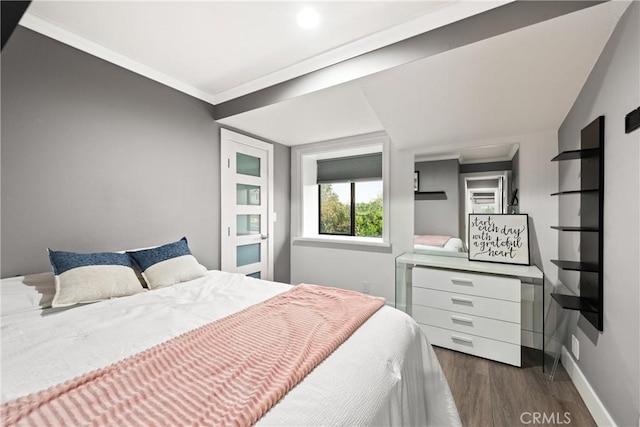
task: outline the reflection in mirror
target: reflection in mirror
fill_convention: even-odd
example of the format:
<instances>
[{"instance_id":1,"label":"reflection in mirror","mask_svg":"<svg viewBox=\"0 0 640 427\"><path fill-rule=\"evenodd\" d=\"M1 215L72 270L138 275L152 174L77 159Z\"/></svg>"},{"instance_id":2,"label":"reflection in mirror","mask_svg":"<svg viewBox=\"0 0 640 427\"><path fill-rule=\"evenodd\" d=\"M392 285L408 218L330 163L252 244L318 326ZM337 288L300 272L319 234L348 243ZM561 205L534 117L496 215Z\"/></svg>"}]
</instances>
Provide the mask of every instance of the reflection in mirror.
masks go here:
<instances>
[{"instance_id":1,"label":"reflection in mirror","mask_svg":"<svg viewBox=\"0 0 640 427\"><path fill-rule=\"evenodd\" d=\"M468 222L469 214L480 213L495 213L497 214L508 213L508 198L511 191L512 179L512 169L507 170L467 173L460 173L461 198L460 209L462 214L460 224L461 236L464 236L465 245L468 247Z\"/></svg>"},{"instance_id":2,"label":"reflection in mirror","mask_svg":"<svg viewBox=\"0 0 640 427\"><path fill-rule=\"evenodd\" d=\"M455 153L442 153L416 157L414 170L418 173L418 189L415 193L414 210L414 253L467 258L467 220L469 213L516 213L517 207L510 204L516 200L513 195L517 188L517 174L518 166L517 143L507 145L476 148Z\"/></svg>"},{"instance_id":3,"label":"reflection in mirror","mask_svg":"<svg viewBox=\"0 0 640 427\"><path fill-rule=\"evenodd\" d=\"M452 159L417 161L415 167L419 181L414 203L414 252L434 255L467 256L463 241L459 237L459 173L460 165L458 159Z\"/></svg>"}]
</instances>

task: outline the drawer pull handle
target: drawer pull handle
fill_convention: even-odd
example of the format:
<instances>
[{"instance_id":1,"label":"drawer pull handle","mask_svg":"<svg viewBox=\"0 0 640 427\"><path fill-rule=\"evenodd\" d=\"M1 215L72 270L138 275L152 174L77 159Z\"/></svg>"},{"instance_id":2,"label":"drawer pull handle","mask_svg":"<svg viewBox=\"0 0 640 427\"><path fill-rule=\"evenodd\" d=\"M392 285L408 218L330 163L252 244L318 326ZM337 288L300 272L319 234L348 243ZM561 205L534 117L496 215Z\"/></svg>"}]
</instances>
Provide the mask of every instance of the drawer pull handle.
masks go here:
<instances>
[{"instance_id":1,"label":"drawer pull handle","mask_svg":"<svg viewBox=\"0 0 640 427\"><path fill-rule=\"evenodd\" d=\"M454 341L464 342L465 343L472 344L473 342L474 341L470 338L455 335L451 335L451 339Z\"/></svg>"},{"instance_id":2,"label":"drawer pull handle","mask_svg":"<svg viewBox=\"0 0 640 427\"><path fill-rule=\"evenodd\" d=\"M450 281L454 284L462 285L473 286L473 281L469 279L459 278L452 277Z\"/></svg>"},{"instance_id":3,"label":"drawer pull handle","mask_svg":"<svg viewBox=\"0 0 640 427\"><path fill-rule=\"evenodd\" d=\"M472 325L473 324L473 320L470 318L463 317L454 315L451 316L452 320L452 321L457 322L467 323Z\"/></svg>"},{"instance_id":4,"label":"drawer pull handle","mask_svg":"<svg viewBox=\"0 0 640 427\"><path fill-rule=\"evenodd\" d=\"M453 303L466 304L473 305L473 300L469 298L453 297L451 297L451 299Z\"/></svg>"}]
</instances>

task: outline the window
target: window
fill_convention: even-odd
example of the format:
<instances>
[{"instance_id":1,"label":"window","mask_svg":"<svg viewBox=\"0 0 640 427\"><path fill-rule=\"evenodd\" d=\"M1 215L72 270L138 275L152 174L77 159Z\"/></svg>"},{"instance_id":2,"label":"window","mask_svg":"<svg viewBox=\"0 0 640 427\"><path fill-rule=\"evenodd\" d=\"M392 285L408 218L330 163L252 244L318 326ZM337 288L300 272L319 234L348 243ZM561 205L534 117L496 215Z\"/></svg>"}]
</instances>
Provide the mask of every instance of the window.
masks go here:
<instances>
[{"instance_id":1,"label":"window","mask_svg":"<svg viewBox=\"0 0 640 427\"><path fill-rule=\"evenodd\" d=\"M318 234L340 235L382 238L383 220L382 152L377 152L349 156L331 157L317 160L317 180L319 213L318 218Z\"/></svg>"},{"instance_id":2,"label":"window","mask_svg":"<svg viewBox=\"0 0 640 427\"><path fill-rule=\"evenodd\" d=\"M498 208L497 195L495 191L471 191L471 213L496 213L499 211Z\"/></svg>"},{"instance_id":3,"label":"window","mask_svg":"<svg viewBox=\"0 0 640 427\"><path fill-rule=\"evenodd\" d=\"M389 187L388 172L389 168L388 145L388 137L381 132L300 146L292 148L292 172L297 178L292 181L292 227L295 241L316 242L321 245L331 242L331 244L389 246L388 212L389 208Z\"/></svg>"},{"instance_id":4,"label":"window","mask_svg":"<svg viewBox=\"0 0 640 427\"><path fill-rule=\"evenodd\" d=\"M381 180L376 181L318 184L319 202L319 234L327 234L382 238L383 234L383 184Z\"/></svg>"}]
</instances>

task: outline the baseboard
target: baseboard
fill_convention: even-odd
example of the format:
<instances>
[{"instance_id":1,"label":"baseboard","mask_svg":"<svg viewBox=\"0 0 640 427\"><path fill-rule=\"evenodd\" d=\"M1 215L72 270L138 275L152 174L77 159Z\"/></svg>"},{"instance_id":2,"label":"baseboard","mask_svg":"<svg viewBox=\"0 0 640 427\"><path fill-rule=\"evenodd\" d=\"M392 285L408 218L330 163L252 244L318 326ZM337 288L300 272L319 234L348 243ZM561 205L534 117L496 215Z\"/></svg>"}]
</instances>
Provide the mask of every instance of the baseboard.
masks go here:
<instances>
[{"instance_id":1,"label":"baseboard","mask_svg":"<svg viewBox=\"0 0 640 427\"><path fill-rule=\"evenodd\" d=\"M589 383L577 364L575 360L565 346L563 346L561 356L562 365L564 367L595 421L598 426L608 426L615 427L616 425L613 419Z\"/></svg>"}]
</instances>

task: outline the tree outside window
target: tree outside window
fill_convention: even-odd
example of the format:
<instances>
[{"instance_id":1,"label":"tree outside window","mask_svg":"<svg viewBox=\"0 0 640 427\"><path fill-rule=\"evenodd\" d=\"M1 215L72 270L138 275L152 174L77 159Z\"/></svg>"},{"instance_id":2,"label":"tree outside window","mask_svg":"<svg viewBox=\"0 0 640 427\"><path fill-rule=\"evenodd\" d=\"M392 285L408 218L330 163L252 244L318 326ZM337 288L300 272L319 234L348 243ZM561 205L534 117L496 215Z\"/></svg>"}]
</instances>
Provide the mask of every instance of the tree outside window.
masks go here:
<instances>
[{"instance_id":1,"label":"tree outside window","mask_svg":"<svg viewBox=\"0 0 640 427\"><path fill-rule=\"evenodd\" d=\"M319 205L320 209L319 222L319 234L325 234L380 238L383 234L383 200L382 193L383 185L382 181L363 181L360 182L319 184Z\"/></svg>"}]
</instances>

